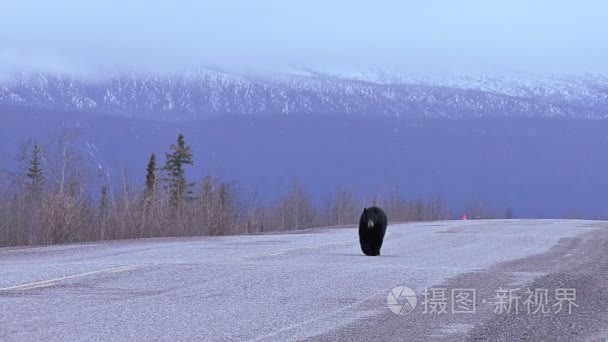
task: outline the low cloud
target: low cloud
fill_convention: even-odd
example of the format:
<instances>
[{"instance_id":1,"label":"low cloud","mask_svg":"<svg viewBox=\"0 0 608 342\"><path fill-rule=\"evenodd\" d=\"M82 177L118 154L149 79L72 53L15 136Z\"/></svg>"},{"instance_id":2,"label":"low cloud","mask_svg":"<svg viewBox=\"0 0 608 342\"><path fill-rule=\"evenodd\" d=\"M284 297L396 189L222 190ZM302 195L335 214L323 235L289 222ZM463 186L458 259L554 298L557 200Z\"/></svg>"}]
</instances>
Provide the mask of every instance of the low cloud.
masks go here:
<instances>
[{"instance_id":1,"label":"low cloud","mask_svg":"<svg viewBox=\"0 0 608 342\"><path fill-rule=\"evenodd\" d=\"M214 1L180 0L176 1L26 0L4 3L0 16L0 73L12 70L44 70L82 74L129 70L137 71L174 72L205 66L258 70L299 66L325 67L382 68L409 70L444 70L455 71L493 68L529 72L591 71L608 67L608 47L603 43L608 37L608 28L604 23L604 14L608 12L608 6L601 0L572 2L543 0L535 1L514 0L502 3L468 0L459 1L435 0L422 3L418 1L328 1L313 0L302 2L270 0L254 1L236 0Z\"/></svg>"}]
</instances>

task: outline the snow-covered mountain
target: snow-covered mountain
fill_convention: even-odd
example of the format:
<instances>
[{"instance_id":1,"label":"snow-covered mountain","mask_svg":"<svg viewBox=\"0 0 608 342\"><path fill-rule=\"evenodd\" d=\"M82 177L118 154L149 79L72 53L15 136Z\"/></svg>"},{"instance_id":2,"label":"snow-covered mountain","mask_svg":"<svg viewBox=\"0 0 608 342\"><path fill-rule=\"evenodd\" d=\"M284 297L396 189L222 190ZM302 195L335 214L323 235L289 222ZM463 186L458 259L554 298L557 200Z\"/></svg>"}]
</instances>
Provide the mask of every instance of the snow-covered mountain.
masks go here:
<instances>
[{"instance_id":1,"label":"snow-covered mountain","mask_svg":"<svg viewBox=\"0 0 608 342\"><path fill-rule=\"evenodd\" d=\"M41 73L16 73L0 82L0 105L36 107L85 111L175 121L229 114L247 115L290 114L380 115L394 117L464 118L483 117L543 117L608 118L608 74L592 74L547 77L543 76L484 75L478 74L441 76L404 74L383 72L343 72L311 70L291 70L269 75L238 74L205 69L197 72L181 75L161 75L123 74L105 78L87 79Z\"/></svg>"}]
</instances>

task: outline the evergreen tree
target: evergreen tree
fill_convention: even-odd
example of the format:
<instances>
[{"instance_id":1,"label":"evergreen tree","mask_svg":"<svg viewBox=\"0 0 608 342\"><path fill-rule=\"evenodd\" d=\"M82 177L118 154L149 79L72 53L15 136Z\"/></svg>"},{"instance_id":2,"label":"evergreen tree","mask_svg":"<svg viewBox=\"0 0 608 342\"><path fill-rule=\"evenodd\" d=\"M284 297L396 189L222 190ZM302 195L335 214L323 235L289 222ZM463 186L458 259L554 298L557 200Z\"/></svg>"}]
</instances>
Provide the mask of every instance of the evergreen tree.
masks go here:
<instances>
[{"instance_id":1,"label":"evergreen tree","mask_svg":"<svg viewBox=\"0 0 608 342\"><path fill-rule=\"evenodd\" d=\"M225 209L228 205L229 200L229 196L230 196L228 187L226 183L222 182L219 189L219 197L220 207L221 209Z\"/></svg>"},{"instance_id":2,"label":"evergreen tree","mask_svg":"<svg viewBox=\"0 0 608 342\"><path fill-rule=\"evenodd\" d=\"M163 170L167 172L167 176L166 180L170 203L175 208L179 208L183 203L190 191L189 188L194 184L186 182L184 166L189 165L193 165L191 149L190 146L186 146L183 134L179 133L177 143L170 146L171 153L166 153L166 160Z\"/></svg>"},{"instance_id":3,"label":"evergreen tree","mask_svg":"<svg viewBox=\"0 0 608 342\"><path fill-rule=\"evenodd\" d=\"M153 153L150 158L146 169L147 173L146 172L145 193L145 199L148 201L152 201L156 197L157 185L157 178L156 173L157 169L156 162L156 157L154 153Z\"/></svg>"},{"instance_id":4,"label":"evergreen tree","mask_svg":"<svg viewBox=\"0 0 608 342\"><path fill-rule=\"evenodd\" d=\"M41 166L41 151L39 145L35 142L33 149L32 156L30 160L30 166L28 170L27 176L29 180L28 187L32 196L37 197L40 195L44 182L44 177L43 172Z\"/></svg>"},{"instance_id":5,"label":"evergreen tree","mask_svg":"<svg viewBox=\"0 0 608 342\"><path fill-rule=\"evenodd\" d=\"M107 224L107 220L109 215L108 190L108 187L104 185L100 196L99 210L100 222L100 239L103 240L105 239L105 232Z\"/></svg>"}]
</instances>

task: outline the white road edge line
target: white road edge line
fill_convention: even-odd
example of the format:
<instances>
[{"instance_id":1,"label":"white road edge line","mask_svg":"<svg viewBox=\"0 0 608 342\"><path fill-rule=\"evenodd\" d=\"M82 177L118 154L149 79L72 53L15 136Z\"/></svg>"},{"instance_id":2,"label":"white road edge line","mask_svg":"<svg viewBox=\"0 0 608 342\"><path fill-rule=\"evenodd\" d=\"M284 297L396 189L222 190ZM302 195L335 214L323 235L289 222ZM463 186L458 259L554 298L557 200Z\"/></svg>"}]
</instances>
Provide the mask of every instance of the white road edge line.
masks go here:
<instances>
[{"instance_id":1,"label":"white road edge line","mask_svg":"<svg viewBox=\"0 0 608 342\"><path fill-rule=\"evenodd\" d=\"M52 283L48 283L31 286L25 287L20 288L19 290L29 290L46 287L57 285L55 282L50 282Z\"/></svg>"},{"instance_id":2,"label":"white road edge line","mask_svg":"<svg viewBox=\"0 0 608 342\"><path fill-rule=\"evenodd\" d=\"M106 269L88 272L66 276L42 281L24 284L12 286L8 287L0 288L0 291L14 290L19 289L30 289L48 286L55 285L55 282L67 279L70 279L83 276L101 273L108 272L114 273L127 271L137 268L134 266L120 266L122 267L117 267Z\"/></svg>"},{"instance_id":3,"label":"white road edge line","mask_svg":"<svg viewBox=\"0 0 608 342\"><path fill-rule=\"evenodd\" d=\"M250 342L255 342L265 340L279 340L275 338L273 338L282 333L305 326L320 320L324 320L330 317L351 309L365 302L386 294L388 292L384 290L383 291L379 291L363 299L350 304L331 312L325 314L302 322L296 323L262 335L249 339Z\"/></svg>"}]
</instances>

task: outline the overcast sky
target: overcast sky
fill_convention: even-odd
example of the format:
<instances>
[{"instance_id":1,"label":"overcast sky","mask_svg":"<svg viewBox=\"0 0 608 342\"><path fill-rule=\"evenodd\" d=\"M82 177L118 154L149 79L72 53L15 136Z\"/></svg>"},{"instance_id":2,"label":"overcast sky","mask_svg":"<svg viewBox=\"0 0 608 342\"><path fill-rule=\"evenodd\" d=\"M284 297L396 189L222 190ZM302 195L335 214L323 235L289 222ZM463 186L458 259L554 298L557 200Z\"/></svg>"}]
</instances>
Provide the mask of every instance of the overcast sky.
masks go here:
<instances>
[{"instance_id":1,"label":"overcast sky","mask_svg":"<svg viewBox=\"0 0 608 342\"><path fill-rule=\"evenodd\" d=\"M306 66L328 68L386 68L403 70L468 71L492 69L523 72L566 72L608 70L608 0L419 0L415 1L297 0L114 0L0 0L0 68L33 69L74 72L125 69L141 71L176 71L201 66L215 66L244 69L274 69Z\"/></svg>"}]
</instances>

